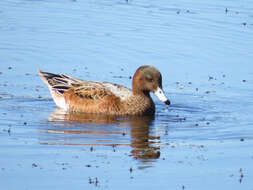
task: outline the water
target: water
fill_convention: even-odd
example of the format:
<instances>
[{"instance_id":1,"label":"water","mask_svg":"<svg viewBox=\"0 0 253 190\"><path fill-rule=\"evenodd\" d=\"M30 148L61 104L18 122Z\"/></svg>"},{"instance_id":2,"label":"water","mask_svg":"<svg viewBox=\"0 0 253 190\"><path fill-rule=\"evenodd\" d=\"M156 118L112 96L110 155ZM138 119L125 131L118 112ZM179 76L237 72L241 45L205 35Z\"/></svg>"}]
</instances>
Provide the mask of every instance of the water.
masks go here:
<instances>
[{"instance_id":1,"label":"water","mask_svg":"<svg viewBox=\"0 0 253 190\"><path fill-rule=\"evenodd\" d=\"M252 84L253 78L252 68L253 20L252 3L248 1L235 1L226 0L207 2L182 0L174 2L160 0L155 2L134 0L128 2L121 0L82 1L58 0L2 0L0 4L0 118L0 163L1 189L128 189L240 189L252 190L253 162L252 142L253 132L252 112L253 108ZM130 77L139 66L146 64L154 65L162 72L164 91L173 104L169 108L153 97L157 107L155 117L139 117L123 118L82 114L67 114L56 109L47 88L37 75L38 68L49 72L66 73L75 77L91 80L108 81L131 87Z\"/></svg>"}]
</instances>

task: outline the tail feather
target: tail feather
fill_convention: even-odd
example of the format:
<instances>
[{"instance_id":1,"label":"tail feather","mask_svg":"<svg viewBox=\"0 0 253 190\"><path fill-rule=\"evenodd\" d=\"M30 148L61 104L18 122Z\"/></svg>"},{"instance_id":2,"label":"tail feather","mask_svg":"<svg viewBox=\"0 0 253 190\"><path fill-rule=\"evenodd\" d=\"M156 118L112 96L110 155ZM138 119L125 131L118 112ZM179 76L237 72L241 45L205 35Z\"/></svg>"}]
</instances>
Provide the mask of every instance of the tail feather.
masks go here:
<instances>
[{"instance_id":1,"label":"tail feather","mask_svg":"<svg viewBox=\"0 0 253 190\"><path fill-rule=\"evenodd\" d=\"M50 90L50 91L52 90L56 91L61 94L65 93L63 92L69 89L71 84L73 80L71 82L71 77L68 76L63 74L62 75L50 73L39 70L39 74L42 80L46 83Z\"/></svg>"},{"instance_id":2,"label":"tail feather","mask_svg":"<svg viewBox=\"0 0 253 190\"><path fill-rule=\"evenodd\" d=\"M38 71L41 78L46 84L49 84L48 81L56 77L60 77L61 76L56 74L45 72L43 72L43 71L39 69L39 71Z\"/></svg>"},{"instance_id":3,"label":"tail feather","mask_svg":"<svg viewBox=\"0 0 253 190\"><path fill-rule=\"evenodd\" d=\"M56 85L51 88L54 90L55 90L61 94L65 94L64 93L67 89L68 91L70 87L69 86L65 86L58 84L60 85Z\"/></svg>"}]
</instances>

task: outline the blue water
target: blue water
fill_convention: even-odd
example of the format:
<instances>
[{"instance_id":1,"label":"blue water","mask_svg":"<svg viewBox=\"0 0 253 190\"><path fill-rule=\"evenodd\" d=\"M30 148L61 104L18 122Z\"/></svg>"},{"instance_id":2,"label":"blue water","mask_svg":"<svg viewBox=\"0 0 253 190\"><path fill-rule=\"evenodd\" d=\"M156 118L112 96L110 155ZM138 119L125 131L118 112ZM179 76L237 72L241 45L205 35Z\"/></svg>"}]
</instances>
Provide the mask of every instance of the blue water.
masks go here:
<instances>
[{"instance_id":1,"label":"blue water","mask_svg":"<svg viewBox=\"0 0 253 190\"><path fill-rule=\"evenodd\" d=\"M253 20L253 4L250 0L240 1L224 0L205 2L199 0L193 1L180 0L175 2L162 0L153 1L133 0L128 1L118 0L83 1L77 0L1 0L0 6L0 163L1 189L145 189L253 189L253 154L252 150L253 142L253 98L252 91L253 74L252 70ZM154 118L125 118L63 113L56 109L47 88L39 78L37 72L39 68L46 71L58 73L66 73L72 76L89 80L108 81L121 84L131 88L130 78L138 67L146 64L153 65L159 69L163 76L163 89L173 104L168 108L153 96L157 109Z\"/></svg>"}]
</instances>

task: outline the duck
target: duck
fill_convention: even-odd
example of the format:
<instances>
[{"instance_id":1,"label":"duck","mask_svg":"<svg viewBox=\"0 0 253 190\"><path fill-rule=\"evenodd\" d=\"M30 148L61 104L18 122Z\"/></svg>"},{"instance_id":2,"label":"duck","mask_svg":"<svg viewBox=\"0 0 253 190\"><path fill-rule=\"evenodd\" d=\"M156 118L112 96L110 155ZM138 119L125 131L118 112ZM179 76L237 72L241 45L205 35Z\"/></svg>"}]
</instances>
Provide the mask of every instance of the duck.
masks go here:
<instances>
[{"instance_id":1,"label":"duck","mask_svg":"<svg viewBox=\"0 0 253 190\"><path fill-rule=\"evenodd\" d=\"M150 95L150 92L154 93L160 101L164 102L166 105L170 105L170 101L165 94L162 87L162 76L159 70L150 65L143 65L136 70L132 80L132 90L122 85L107 82L91 81L74 78L65 74L55 74L43 71L39 69L39 75L48 87L52 97L57 107L66 111L75 112L80 112L92 114L102 114L119 116L124 115L138 116L145 115L154 115L155 111L155 105Z\"/></svg>"}]
</instances>

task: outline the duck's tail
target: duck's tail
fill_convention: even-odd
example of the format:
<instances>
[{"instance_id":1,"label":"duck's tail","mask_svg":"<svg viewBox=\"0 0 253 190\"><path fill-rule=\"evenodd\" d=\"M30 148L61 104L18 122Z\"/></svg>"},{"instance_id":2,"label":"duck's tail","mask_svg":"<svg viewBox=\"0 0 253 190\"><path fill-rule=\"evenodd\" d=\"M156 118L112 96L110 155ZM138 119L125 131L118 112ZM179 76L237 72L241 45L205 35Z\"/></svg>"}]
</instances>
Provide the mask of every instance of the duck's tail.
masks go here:
<instances>
[{"instance_id":1,"label":"duck's tail","mask_svg":"<svg viewBox=\"0 0 253 190\"><path fill-rule=\"evenodd\" d=\"M47 85L49 89L53 99L57 106L64 109L67 109L67 107L64 96L64 92L68 90L71 86L72 83L76 81L72 78L64 74L61 74L61 75L45 72L44 72L39 69L39 71L38 72L41 78Z\"/></svg>"}]
</instances>

